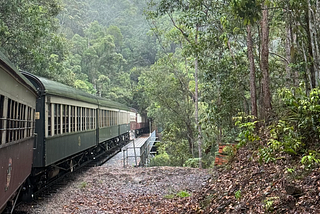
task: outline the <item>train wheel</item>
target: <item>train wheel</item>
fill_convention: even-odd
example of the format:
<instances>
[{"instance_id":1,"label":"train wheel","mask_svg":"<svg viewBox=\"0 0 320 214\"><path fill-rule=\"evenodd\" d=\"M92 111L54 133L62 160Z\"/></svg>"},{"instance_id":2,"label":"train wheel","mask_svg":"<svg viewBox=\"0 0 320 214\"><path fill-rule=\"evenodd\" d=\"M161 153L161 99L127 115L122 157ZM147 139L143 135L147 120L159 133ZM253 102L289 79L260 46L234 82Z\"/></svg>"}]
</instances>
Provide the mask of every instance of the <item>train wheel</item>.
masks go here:
<instances>
[{"instance_id":1,"label":"train wheel","mask_svg":"<svg viewBox=\"0 0 320 214\"><path fill-rule=\"evenodd\" d=\"M30 179L29 177L26 181L25 185L22 190L21 195L21 197L22 201L31 202L33 198L33 186L30 180Z\"/></svg>"}]
</instances>

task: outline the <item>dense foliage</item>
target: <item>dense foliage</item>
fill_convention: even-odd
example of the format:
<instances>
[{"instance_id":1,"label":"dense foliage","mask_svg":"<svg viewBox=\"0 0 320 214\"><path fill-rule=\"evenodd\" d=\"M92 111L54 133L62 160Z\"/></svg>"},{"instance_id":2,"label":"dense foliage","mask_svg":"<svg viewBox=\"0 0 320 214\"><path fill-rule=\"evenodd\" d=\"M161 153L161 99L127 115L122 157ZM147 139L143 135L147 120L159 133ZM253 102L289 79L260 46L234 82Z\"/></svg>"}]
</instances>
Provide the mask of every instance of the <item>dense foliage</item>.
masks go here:
<instances>
[{"instance_id":1,"label":"dense foliage","mask_svg":"<svg viewBox=\"0 0 320 214\"><path fill-rule=\"evenodd\" d=\"M201 138L204 142L201 149L205 154L201 161L208 167L212 164L212 156L216 150L218 144L234 143L240 141L240 145L244 145L248 142L253 142L254 148L258 148L261 161L270 161L280 159L283 152L296 156L301 156L301 160L318 163L319 159L318 151L319 145L318 125L319 121L317 109L318 102L317 91L319 76L319 19L320 14L319 5L314 1L266 1L246 0L220 1L214 0L210 1L194 0L185 1L149 0L149 6L148 17L154 26L153 31L157 36L163 47L164 52L169 53L169 57L176 58L178 54L185 58L185 64L190 66L189 75L200 74L199 85L200 99L195 99L194 92L194 82L190 81L185 87L189 89L191 93L192 102L199 102ZM172 141L178 144L172 132L164 132L165 142L163 147L169 146ZM196 143L196 129L184 136L193 135ZM179 154L167 148L166 152L170 158L170 153ZM171 49L177 45L181 47L180 52ZM177 132L181 133L185 129L180 125ZM162 105L158 110L163 111L168 109Z\"/></svg>"},{"instance_id":2,"label":"dense foliage","mask_svg":"<svg viewBox=\"0 0 320 214\"><path fill-rule=\"evenodd\" d=\"M0 34L2 51L21 69L74 86L90 93L109 98L136 108L143 113L147 113L162 134L162 143L158 144L160 154L151 163L155 165L203 166L212 167L218 144L231 144L239 141L243 145L251 141L258 150L262 161L276 161L284 153L300 157L303 163L313 166L319 163L319 95L318 85L320 73L320 50L318 42L320 38L320 9L317 1L305 0L290 1L276 0L234 0L230 1L210 0L150 0L144 1L130 0L56 0L48 2L41 0L19 0L15 1L0 1Z\"/></svg>"}]
</instances>

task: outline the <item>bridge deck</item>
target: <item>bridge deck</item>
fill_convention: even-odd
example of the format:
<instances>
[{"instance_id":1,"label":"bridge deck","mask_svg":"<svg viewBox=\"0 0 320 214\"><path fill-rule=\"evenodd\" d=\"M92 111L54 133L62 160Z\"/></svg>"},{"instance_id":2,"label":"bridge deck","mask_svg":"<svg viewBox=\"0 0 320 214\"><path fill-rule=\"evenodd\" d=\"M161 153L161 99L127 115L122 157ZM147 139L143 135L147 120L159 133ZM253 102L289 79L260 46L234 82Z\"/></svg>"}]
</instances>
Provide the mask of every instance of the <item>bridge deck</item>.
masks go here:
<instances>
[{"instance_id":1,"label":"bridge deck","mask_svg":"<svg viewBox=\"0 0 320 214\"><path fill-rule=\"evenodd\" d=\"M127 149L128 155L127 154L126 166L130 166L128 167L134 166L136 165L135 160L135 152L136 152L137 162L138 166L139 165L140 159L140 149L147 140L149 136L142 136L140 137L135 139L128 144L122 148L121 152L120 152L116 155L110 159L104 164L102 165L105 167L123 167L124 163L123 162L123 150Z\"/></svg>"}]
</instances>

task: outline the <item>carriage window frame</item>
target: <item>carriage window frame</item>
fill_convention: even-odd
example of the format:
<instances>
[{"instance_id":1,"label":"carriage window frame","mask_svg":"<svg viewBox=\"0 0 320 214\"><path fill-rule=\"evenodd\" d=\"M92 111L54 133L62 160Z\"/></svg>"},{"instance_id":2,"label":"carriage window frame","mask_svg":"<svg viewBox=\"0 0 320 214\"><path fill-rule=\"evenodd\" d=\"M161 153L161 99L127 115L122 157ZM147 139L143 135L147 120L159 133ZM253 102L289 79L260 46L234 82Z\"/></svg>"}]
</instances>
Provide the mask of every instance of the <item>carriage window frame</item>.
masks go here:
<instances>
[{"instance_id":1,"label":"carriage window frame","mask_svg":"<svg viewBox=\"0 0 320 214\"><path fill-rule=\"evenodd\" d=\"M60 104L53 104L54 108L53 110L54 112L53 111L54 125L54 131L53 135L58 135L62 133L62 105Z\"/></svg>"},{"instance_id":2,"label":"carriage window frame","mask_svg":"<svg viewBox=\"0 0 320 214\"><path fill-rule=\"evenodd\" d=\"M74 106L70 106L70 132L72 133L76 131L76 107Z\"/></svg>"},{"instance_id":3,"label":"carriage window frame","mask_svg":"<svg viewBox=\"0 0 320 214\"><path fill-rule=\"evenodd\" d=\"M1 121L0 120L1 134L0 145L10 143L33 136L34 126L34 121L35 109L32 107L2 95L0 95L0 105L2 110L0 115Z\"/></svg>"},{"instance_id":4,"label":"carriage window frame","mask_svg":"<svg viewBox=\"0 0 320 214\"><path fill-rule=\"evenodd\" d=\"M80 118L81 122L80 124L81 126L81 127L79 131L84 131L85 123L85 112L83 107L80 107L81 117L80 115L81 120Z\"/></svg>"},{"instance_id":5,"label":"carriage window frame","mask_svg":"<svg viewBox=\"0 0 320 214\"><path fill-rule=\"evenodd\" d=\"M1 109L0 114L0 145L4 144L5 142L5 138L4 140L3 136L5 133L5 129L6 123L5 125L6 119L4 115L5 115L5 110L7 110L3 107L5 107L5 96L1 95L0 96L0 111Z\"/></svg>"},{"instance_id":6,"label":"carriage window frame","mask_svg":"<svg viewBox=\"0 0 320 214\"><path fill-rule=\"evenodd\" d=\"M90 125L89 121L90 123L90 109L89 108L85 108L86 115L85 116L85 122L86 126L85 124L85 130L88 130Z\"/></svg>"},{"instance_id":7,"label":"carriage window frame","mask_svg":"<svg viewBox=\"0 0 320 214\"><path fill-rule=\"evenodd\" d=\"M89 124L89 128L90 130L94 129L94 109L90 108L89 110L90 112L90 114L89 121L90 119Z\"/></svg>"},{"instance_id":8,"label":"carriage window frame","mask_svg":"<svg viewBox=\"0 0 320 214\"><path fill-rule=\"evenodd\" d=\"M47 109L48 113L48 119L47 122L48 120L47 129L48 136L52 136L52 104L49 103L47 106L48 106L48 111Z\"/></svg>"}]
</instances>

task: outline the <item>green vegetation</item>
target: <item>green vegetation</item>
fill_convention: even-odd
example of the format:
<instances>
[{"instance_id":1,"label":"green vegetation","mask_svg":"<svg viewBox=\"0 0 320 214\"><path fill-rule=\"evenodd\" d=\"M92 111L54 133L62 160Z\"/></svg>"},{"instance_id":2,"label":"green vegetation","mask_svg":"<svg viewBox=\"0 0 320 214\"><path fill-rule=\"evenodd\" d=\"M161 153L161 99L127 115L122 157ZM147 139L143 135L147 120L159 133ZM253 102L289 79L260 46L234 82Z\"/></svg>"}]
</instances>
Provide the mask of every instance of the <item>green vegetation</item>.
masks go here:
<instances>
[{"instance_id":1,"label":"green vegetation","mask_svg":"<svg viewBox=\"0 0 320 214\"><path fill-rule=\"evenodd\" d=\"M88 185L89 184L85 181L83 181L82 183L81 181L80 188L81 189L83 189L87 187Z\"/></svg>"},{"instance_id":2,"label":"green vegetation","mask_svg":"<svg viewBox=\"0 0 320 214\"><path fill-rule=\"evenodd\" d=\"M183 198L191 196L191 194L185 191L179 191L178 193L174 194L169 194L164 196L164 198L168 199L172 199L176 197L178 197Z\"/></svg>"},{"instance_id":3,"label":"green vegetation","mask_svg":"<svg viewBox=\"0 0 320 214\"><path fill-rule=\"evenodd\" d=\"M149 116L157 127L162 130L162 137L157 156L151 161L151 165L156 166L164 165L198 167L212 167L219 144L232 144L239 142L238 149L241 145L254 150L261 163L276 162L288 156L298 160L307 170L319 166L320 106L320 91L319 87L320 67L320 28L320 11L316 2L303 0L291 1L276 0L266 1L237 0L227 1L212 0L208 1L194 0L181 1L157 0L138 1L98 0L55 0L48 2L41 0L1 1L0 26L1 49L20 69L64 83L96 95L105 97L128 105ZM231 156L237 151L227 147L225 152Z\"/></svg>"},{"instance_id":4,"label":"green vegetation","mask_svg":"<svg viewBox=\"0 0 320 214\"><path fill-rule=\"evenodd\" d=\"M182 198L191 196L191 194L185 191L180 191L176 194L177 196Z\"/></svg>"},{"instance_id":5,"label":"green vegetation","mask_svg":"<svg viewBox=\"0 0 320 214\"><path fill-rule=\"evenodd\" d=\"M266 211L268 212L272 212L273 210L273 205L275 201L275 200L279 200L279 197L267 197L264 201L265 206L264 204L264 206Z\"/></svg>"},{"instance_id":6,"label":"green vegetation","mask_svg":"<svg viewBox=\"0 0 320 214\"><path fill-rule=\"evenodd\" d=\"M235 198L238 200L240 200L241 196L241 190L239 190L235 192Z\"/></svg>"},{"instance_id":7,"label":"green vegetation","mask_svg":"<svg viewBox=\"0 0 320 214\"><path fill-rule=\"evenodd\" d=\"M167 194L169 195L165 195L164 198L167 199L172 199L176 196L173 194Z\"/></svg>"}]
</instances>

